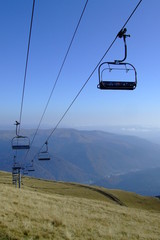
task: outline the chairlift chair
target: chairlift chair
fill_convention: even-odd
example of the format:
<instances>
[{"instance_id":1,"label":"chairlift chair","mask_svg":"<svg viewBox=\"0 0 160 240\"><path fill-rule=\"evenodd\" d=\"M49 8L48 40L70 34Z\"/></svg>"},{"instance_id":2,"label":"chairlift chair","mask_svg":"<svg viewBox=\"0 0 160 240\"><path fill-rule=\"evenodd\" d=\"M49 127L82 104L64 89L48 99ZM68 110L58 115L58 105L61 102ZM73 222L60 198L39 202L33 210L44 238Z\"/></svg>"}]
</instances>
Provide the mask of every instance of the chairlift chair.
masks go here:
<instances>
[{"instance_id":1,"label":"chairlift chair","mask_svg":"<svg viewBox=\"0 0 160 240\"><path fill-rule=\"evenodd\" d=\"M12 167L12 175L14 175L18 174L18 169L16 167Z\"/></svg>"},{"instance_id":2,"label":"chairlift chair","mask_svg":"<svg viewBox=\"0 0 160 240\"><path fill-rule=\"evenodd\" d=\"M43 151L39 153L38 160L42 161L46 160L50 160L50 157L48 152L44 151Z\"/></svg>"},{"instance_id":3,"label":"chairlift chair","mask_svg":"<svg viewBox=\"0 0 160 240\"><path fill-rule=\"evenodd\" d=\"M12 170L17 170L21 169L21 166L14 166L13 165Z\"/></svg>"},{"instance_id":4,"label":"chairlift chair","mask_svg":"<svg viewBox=\"0 0 160 240\"><path fill-rule=\"evenodd\" d=\"M20 124L20 123L16 121L15 126L16 124L16 135L12 140L12 149L15 150L25 150L30 149L30 139L26 136L20 136L18 133L18 127Z\"/></svg>"},{"instance_id":5,"label":"chairlift chair","mask_svg":"<svg viewBox=\"0 0 160 240\"><path fill-rule=\"evenodd\" d=\"M22 174L24 175L28 175L28 170L27 169L23 169Z\"/></svg>"},{"instance_id":6,"label":"chairlift chair","mask_svg":"<svg viewBox=\"0 0 160 240\"><path fill-rule=\"evenodd\" d=\"M38 156L38 160L41 161L46 161L50 160L50 156L48 152L48 142L45 143L46 150L40 152Z\"/></svg>"},{"instance_id":7,"label":"chairlift chair","mask_svg":"<svg viewBox=\"0 0 160 240\"><path fill-rule=\"evenodd\" d=\"M123 38L124 43L125 53L124 58L121 60L116 60L112 62L104 62L101 64L100 65L98 69L99 83L97 86L99 89L104 90L133 90L136 88L137 82L137 73L135 68L132 64L124 62L127 56L127 52L126 37L130 37L130 35L126 35L126 33L127 29L125 28L119 32L117 36L120 38ZM106 73L107 70L111 75L113 71L123 71L125 75L126 74L130 71L133 71L133 75L131 80L106 80L106 74L104 79L104 72Z\"/></svg>"},{"instance_id":8,"label":"chairlift chair","mask_svg":"<svg viewBox=\"0 0 160 240\"><path fill-rule=\"evenodd\" d=\"M30 141L28 137L24 136L15 136L12 140L12 149L15 150L21 150L30 149Z\"/></svg>"},{"instance_id":9,"label":"chairlift chair","mask_svg":"<svg viewBox=\"0 0 160 240\"><path fill-rule=\"evenodd\" d=\"M35 171L34 167L32 166L28 166L27 168L28 172L32 172Z\"/></svg>"},{"instance_id":10,"label":"chairlift chair","mask_svg":"<svg viewBox=\"0 0 160 240\"><path fill-rule=\"evenodd\" d=\"M12 170L17 170L22 168L20 163L15 161L15 157L14 160L14 161L13 165Z\"/></svg>"},{"instance_id":11,"label":"chairlift chair","mask_svg":"<svg viewBox=\"0 0 160 240\"><path fill-rule=\"evenodd\" d=\"M99 77L99 83L97 87L100 89L105 90L133 90L136 88L137 82L137 73L135 68L132 64L128 63L123 63L107 62L103 62L99 67L98 71ZM123 71L125 75L126 74L130 71L133 71L132 78L133 78L130 82L130 80L108 80L104 79L104 71L105 73L105 78L112 74L112 71Z\"/></svg>"}]
</instances>

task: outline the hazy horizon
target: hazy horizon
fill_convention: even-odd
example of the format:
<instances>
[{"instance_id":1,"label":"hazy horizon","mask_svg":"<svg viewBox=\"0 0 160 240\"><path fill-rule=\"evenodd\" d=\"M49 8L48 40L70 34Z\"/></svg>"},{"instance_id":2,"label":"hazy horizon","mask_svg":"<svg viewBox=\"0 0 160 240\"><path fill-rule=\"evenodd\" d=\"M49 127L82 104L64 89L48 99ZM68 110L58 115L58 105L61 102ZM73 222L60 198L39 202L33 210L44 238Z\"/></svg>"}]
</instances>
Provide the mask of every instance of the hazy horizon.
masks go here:
<instances>
[{"instance_id":1,"label":"hazy horizon","mask_svg":"<svg viewBox=\"0 0 160 240\"><path fill-rule=\"evenodd\" d=\"M135 136L149 140L155 143L160 144L160 127L147 126L135 125L116 125L96 126L79 126L63 125L57 128L60 129L73 129L81 131L99 131L110 132L110 133L126 135ZM5 126L0 125L0 131L12 131L14 136L15 127L14 124L11 128L11 126ZM36 125L24 125L23 129L21 130L32 130L34 133L36 130ZM47 126L43 126L39 131L47 130L52 131L54 127L50 126L46 125Z\"/></svg>"}]
</instances>

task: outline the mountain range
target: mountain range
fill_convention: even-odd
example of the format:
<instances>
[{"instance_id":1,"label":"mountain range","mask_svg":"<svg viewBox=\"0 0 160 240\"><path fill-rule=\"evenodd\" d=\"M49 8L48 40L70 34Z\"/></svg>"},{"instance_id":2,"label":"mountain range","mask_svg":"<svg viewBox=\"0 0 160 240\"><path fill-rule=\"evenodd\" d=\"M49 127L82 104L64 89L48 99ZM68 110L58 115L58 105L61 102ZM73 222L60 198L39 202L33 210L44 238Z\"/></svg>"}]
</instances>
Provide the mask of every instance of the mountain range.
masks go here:
<instances>
[{"instance_id":1,"label":"mountain range","mask_svg":"<svg viewBox=\"0 0 160 240\"><path fill-rule=\"evenodd\" d=\"M48 144L51 160L45 162L39 161L35 157L34 164L35 171L31 175L38 178L51 179L59 181L64 181L85 183L101 185L106 187L119 188L144 194L151 195L153 194L153 187L149 189L147 187L147 180L155 187L154 194L158 195L159 191L158 179L158 174L160 166L160 145L138 137L116 134L100 131L81 131L73 129L57 129L50 139ZM13 157L15 153L11 147L11 140L14 136L14 132L10 131L0 131L0 170L11 171L13 163ZM17 157L17 161L23 164L28 163L39 150L51 131L49 130L40 130L37 135L32 147L26 159L24 159L25 151L18 151ZM34 130L26 130L22 132L32 140L34 132ZM148 178L149 174L157 177L152 177ZM133 181L133 179L137 179L137 181Z\"/></svg>"}]
</instances>

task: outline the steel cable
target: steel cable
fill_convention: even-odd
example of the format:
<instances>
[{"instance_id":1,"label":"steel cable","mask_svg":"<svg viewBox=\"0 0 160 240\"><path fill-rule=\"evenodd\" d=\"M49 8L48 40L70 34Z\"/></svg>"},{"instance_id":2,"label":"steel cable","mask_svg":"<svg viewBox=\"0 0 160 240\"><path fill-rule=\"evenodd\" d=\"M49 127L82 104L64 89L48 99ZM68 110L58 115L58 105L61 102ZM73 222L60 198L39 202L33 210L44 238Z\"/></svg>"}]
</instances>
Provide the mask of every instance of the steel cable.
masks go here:
<instances>
[{"instance_id":1,"label":"steel cable","mask_svg":"<svg viewBox=\"0 0 160 240\"><path fill-rule=\"evenodd\" d=\"M58 81L63 68L67 58L72 45L77 32L83 16L87 6L88 2L88 0L85 3L85 4L82 11L79 19L75 29L69 45L66 53L63 60L57 76L53 86L50 94L45 107L41 117L37 128L34 134L33 138L31 142L30 147L32 146L37 134L43 119L47 109L52 96ZM30 150L29 149L26 153L25 158L26 159L28 154Z\"/></svg>"},{"instance_id":2,"label":"steel cable","mask_svg":"<svg viewBox=\"0 0 160 240\"><path fill-rule=\"evenodd\" d=\"M83 85L74 98L62 116L56 125L47 138L45 142L47 142L48 142L51 137L55 131L66 115L74 103L81 93L83 89L84 89L88 82L91 78L98 67L109 51L115 42L118 36L118 33L108 48L105 52L104 54L99 61L89 76ZM143 0L140 0L130 15L127 19L122 28L120 29L124 29L127 24L130 20L133 15L136 11L142 1ZM45 144L46 143L44 143L40 149L39 152L41 151ZM38 154L38 153L33 157L35 158Z\"/></svg>"}]
</instances>

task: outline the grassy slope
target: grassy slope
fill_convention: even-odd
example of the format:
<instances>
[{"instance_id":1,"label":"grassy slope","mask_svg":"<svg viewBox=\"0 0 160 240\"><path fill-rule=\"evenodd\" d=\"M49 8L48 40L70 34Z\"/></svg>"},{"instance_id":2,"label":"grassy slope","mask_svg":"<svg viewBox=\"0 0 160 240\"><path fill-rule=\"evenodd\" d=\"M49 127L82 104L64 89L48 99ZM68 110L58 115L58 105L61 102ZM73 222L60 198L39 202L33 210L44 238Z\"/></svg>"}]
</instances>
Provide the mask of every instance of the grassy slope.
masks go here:
<instances>
[{"instance_id":1,"label":"grassy slope","mask_svg":"<svg viewBox=\"0 0 160 240\"><path fill-rule=\"evenodd\" d=\"M144 197L131 193L115 190L111 190L68 183L61 183L28 178L23 179L23 185L21 189L17 189L11 185L11 175L0 171L0 239L55 239L60 240L81 239L85 240L110 239L149 239L159 239L160 231L160 220L159 216L160 210L160 201L157 199Z\"/></svg>"}]
</instances>

